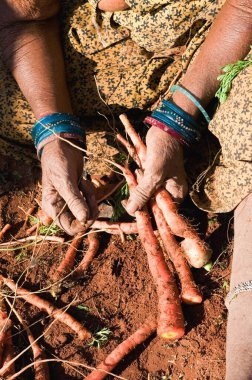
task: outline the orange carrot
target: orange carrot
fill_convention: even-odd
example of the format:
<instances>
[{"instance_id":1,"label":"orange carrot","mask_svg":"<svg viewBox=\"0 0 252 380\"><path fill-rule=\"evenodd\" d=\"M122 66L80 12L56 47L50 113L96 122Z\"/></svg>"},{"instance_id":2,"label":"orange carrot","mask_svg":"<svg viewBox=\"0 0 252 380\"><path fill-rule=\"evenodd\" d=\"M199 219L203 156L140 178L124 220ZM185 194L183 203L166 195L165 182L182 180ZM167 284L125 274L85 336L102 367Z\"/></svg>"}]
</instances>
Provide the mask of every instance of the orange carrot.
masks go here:
<instances>
[{"instance_id":1,"label":"orange carrot","mask_svg":"<svg viewBox=\"0 0 252 380\"><path fill-rule=\"evenodd\" d=\"M50 217L42 210L42 209L38 211L37 215L39 219L43 224L43 225L48 226L53 223L53 219Z\"/></svg>"},{"instance_id":2,"label":"orange carrot","mask_svg":"<svg viewBox=\"0 0 252 380\"><path fill-rule=\"evenodd\" d=\"M171 198L171 197L165 189L159 189L155 194L158 207L161 209L167 223L170 227L172 232L176 235L184 238L181 245L189 262L192 266L196 268L200 268L205 265L209 261L212 254L212 250L200 238L196 231L182 216L178 214L176 207Z\"/></svg>"},{"instance_id":3,"label":"orange carrot","mask_svg":"<svg viewBox=\"0 0 252 380\"><path fill-rule=\"evenodd\" d=\"M15 374L15 366L14 362L8 366L8 364L14 357L14 349L12 341L11 328L10 328L6 331L5 344L4 351L3 355L1 373L1 378L7 378L10 376ZM8 367L4 370L2 369L7 366ZM10 324L11 326L11 321Z\"/></svg>"},{"instance_id":4,"label":"orange carrot","mask_svg":"<svg viewBox=\"0 0 252 380\"><path fill-rule=\"evenodd\" d=\"M109 233L118 232L118 230L121 230L123 233L128 234L136 234L138 233L137 226L135 222L130 223L120 222L115 223L111 222L105 221L96 220L92 225L91 228L94 229L98 229L108 231Z\"/></svg>"},{"instance_id":5,"label":"orange carrot","mask_svg":"<svg viewBox=\"0 0 252 380\"><path fill-rule=\"evenodd\" d=\"M5 233L12 227L11 224L6 224L0 232L0 239L3 239Z\"/></svg>"},{"instance_id":6,"label":"orange carrot","mask_svg":"<svg viewBox=\"0 0 252 380\"><path fill-rule=\"evenodd\" d=\"M78 334L79 339L84 340L90 338L91 335L89 331L79 322L66 312L59 309L54 306L49 302L30 292L24 288L17 287L15 283L10 279L2 277L5 285L6 285L16 294L21 297L27 302L48 313L48 315L56 319L65 324L77 334Z\"/></svg>"},{"instance_id":7,"label":"orange carrot","mask_svg":"<svg viewBox=\"0 0 252 380\"><path fill-rule=\"evenodd\" d=\"M31 216L35 209L35 206L31 206L26 213L26 215L23 227L25 229L28 222L30 216Z\"/></svg>"},{"instance_id":8,"label":"orange carrot","mask_svg":"<svg viewBox=\"0 0 252 380\"><path fill-rule=\"evenodd\" d=\"M0 297L0 366L1 368L2 364L4 353L6 342L8 334L7 332L11 329L11 322L8 318L8 313L7 315L5 304L2 295Z\"/></svg>"},{"instance_id":9,"label":"orange carrot","mask_svg":"<svg viewBox=\"0 0 252 380\"><path fill-rule=\"evenodd\" d=\"M167 340L174 340L178 339L184 335L184 320L179 297L178 291L175 280L165 261L163 253L158 241L153 231L149 216L147 210L145 209L135 213L138 229L139 237L146 252L149 266L157 291L159 303L159 311L157 332L159 336ZM137 184L135 178L129 170L125 168L124 173L125 177L131 191Z\"/></svg>"},{"instance_id":10,"label":"orange carrot","mask_svg":"<svg viewBox=\"0 0 252 380\"><path fill-rule=\"evenodd\" d=\"M205 265L209 260L212 254L212 250L201 240L196 231L182 216L177 213L177 208L168 192L164 189L160 188L155 194L157 203L165 218L167 223L171 229L172 233L185 239L182 243L183 249L190 264L196 268L199 268ZM143 166L146 156L146 147L136 132L125 114L120 116L120 118L125 128L125 130L131 139L142 164Z\"/></svg>"},{"instance_id":11,"label":"orange carrot","mask_svg":"<svg viewBox=\"0 0 252 380\"><path fill-rule=\"evenodd\" d=\"M37 223L31 227L30 228L26 230L26 235L29 236L30 235L39 228L39 223Z\"/></svg>"},{"instance_id":12,"label":"orange carrot","mask_svg":"<svg viewBox=\"0 0 252 380\"><path fill-rule=\"evenodd\" d=\"M96 233L89 233L88 236L88 245L89 243L88 249L83 259L80 263L76 269L74 273L74 279L78 279L82 277L85 271L91 263L97 252L99 248L99 243L98 234Z\"/></svg>"},{"instance_id":13,"label":"orange carrot","mask_svg":"<svg viewBox=\"0 0 252 380\"><path fill-rule=\"evenodd\" d=\"M141 169L142 165L138 155L135 148L120 134L118 133L116 136L116 138L127 150L129 154Z\"/></svg>"},{"instance_id":14,"label":"orange carrot","mask_svg":"<svg viewBox=\"0 0 252 380\"><path fill-rule=\"evenodd\" d=\"M156 326L156 322L151 319L144 321L143 325L124 341L117 346L106 358L102 363L97 366L97 369L92 372L92 373L85 377L85 380L101 380L105 379L109 372L111 372L119 363L123 358L139 345L144 342L147 338L155 332Z\"/></svg>"},{"instance_id":15,"label":"orange carrot","mask_svg":"<svg viewBox=\"0 0 252 380\"><path fill-rule=\"evenodd\" d=\"M158 206L156 200L152 198L151 202L151 206L154 217L165 249L169 256L170 256L179 277L181 285L181 297L182 301L188 304L197 304L202 302L202 296L195 283L189 266L184 256L182 249L171 232L170 228L167 224L162 212Z\"/></svg>"},{"instance_id":16,"label":"orange carrot","mask_svg":"<svg viewBox=\"0 0 252 380\"><path fill-rule=\"evenodd\" d=\"M53 278L54 281L57 281L62 278L69 274L73 268L77 251L82 241L82 234L80 233L75 236L70 245L66 253L64 258L61 262L54 275Z\"/></svg>"}]
</instances>

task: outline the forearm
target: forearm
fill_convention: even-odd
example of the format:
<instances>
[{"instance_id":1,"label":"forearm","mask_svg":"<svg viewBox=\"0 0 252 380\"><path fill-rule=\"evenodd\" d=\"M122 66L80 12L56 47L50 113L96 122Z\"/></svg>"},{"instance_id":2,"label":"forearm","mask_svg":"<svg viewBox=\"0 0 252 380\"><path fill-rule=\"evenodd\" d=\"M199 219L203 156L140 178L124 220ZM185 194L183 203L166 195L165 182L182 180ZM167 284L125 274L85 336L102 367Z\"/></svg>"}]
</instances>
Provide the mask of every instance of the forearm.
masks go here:
<instances>
[{"instance_id":1,"label":"forearm","mask_svg":"<svg viewBox=\"0 0 252 380\"><path fill-rule=\"evenodd\" d=\"M12 72L20 88L30 105L37 119L44 114L59 112L67 112L71 113L71 107L70 100L65 78L64 64L60 40L58 24L54 16L57 12L56 7L52 15L52 7L48 7L48 12L46 10L42 22L41 17L32 15L18 16L16 11L14 18L10 18L10 22L6 23L6 15L9 10L10 5L7 4L0 17L1 30L0 31L0 45L4 62ZM22 3L30 3L27 0ZM36 20L29 20L33 18L35 16ZM11 1L6 2L11 4ZM46 17L47 13L49 18Z\"/></svg>"},{"instance_id":2,"label":"forearm","mask_svg":"<svg viewBox=\"0 0 252 380\"><path fill-rule=\"evenodd\" d=\"M182 80L181 85L191 92L195 97L199 99L202 105L206 106L213 97L219 86L217 78L221 72L221 68L227 64L236 62L238 59L242 59L248 54L252 40L252 0L227 0L216 19L198 55ZM174 102L183 109L193 116L198 116L198 111L195 105L184 95L180 91L175 91L173 98Z\"/></svg>"}]
</instances>

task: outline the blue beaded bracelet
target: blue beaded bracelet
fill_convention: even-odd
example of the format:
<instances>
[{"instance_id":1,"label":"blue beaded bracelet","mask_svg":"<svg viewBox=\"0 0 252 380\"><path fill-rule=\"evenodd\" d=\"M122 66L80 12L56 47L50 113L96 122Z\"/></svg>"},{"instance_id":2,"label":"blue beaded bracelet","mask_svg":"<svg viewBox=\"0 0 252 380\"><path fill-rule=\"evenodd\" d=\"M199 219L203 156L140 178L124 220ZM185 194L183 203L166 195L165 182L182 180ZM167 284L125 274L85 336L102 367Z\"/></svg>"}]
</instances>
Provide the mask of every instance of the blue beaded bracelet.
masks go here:
<instances>
[{"instance_id":1,"label":"blue beaded bracelet","mask_svg":"<svg viewBox=\"0 0 252 380\"><path fill-rule=\"evenodd\" d=\"M201 135L199 126L193 118L179 107L175 104L165 100L163 100L156 110L153 111L151 117L164 124L176 132L187 145L192 145L194 142L199 140Z\"/></svg>"},{"instance_id":2,"label":"blue beaded bracelet","mask_svg":"<svg viewBox=\"0 0 252 380\"><path fill-rule=\"evenodd\" d=\"M48 138L53 135L57 136L61 134L69 134L72 136L76 135L78 139L82 136L84 139L85 134L84 130L80 127L80 121L78 117L69 114L63 113L53 113L55 114L48 115L42 118L36 122L31 132L31 135L35 144L36 149L43 144L41 143ZM41 152L38 152L39 157Z\"/></svg>"}]
</instances>

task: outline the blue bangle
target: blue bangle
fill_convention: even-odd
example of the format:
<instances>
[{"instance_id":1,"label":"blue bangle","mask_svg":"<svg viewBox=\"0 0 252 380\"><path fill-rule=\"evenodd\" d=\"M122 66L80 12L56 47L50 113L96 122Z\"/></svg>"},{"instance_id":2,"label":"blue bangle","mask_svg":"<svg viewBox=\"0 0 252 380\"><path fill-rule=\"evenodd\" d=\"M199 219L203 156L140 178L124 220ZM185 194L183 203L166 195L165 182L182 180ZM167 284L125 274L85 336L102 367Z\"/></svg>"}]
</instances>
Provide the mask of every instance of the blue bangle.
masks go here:
<instances>
[{"instance_id":1,"label":"blue bangle","mask_svg":"<svg viewBox=\"0 0 252 380\"><path fill-rule=\"evenodd\" d=\"M42 118L36 122L31 132L31 135L35 144L36 149L40 143L50 136L62 133L66 133L75 134L84 137L85 133L83 129L82 129L80 125L80 121L78 117L69 114L61 113L56 113L49 115Z\"/></svg>"},{"instance_id":2,"label":"blue bangle","mask_svg":"<svg viewBox=\"0 0 252 380\"><path fill-rule=\"evenodd\" d=\"M200 129L198 125L194 119L188 114L175 104L165 100L163 100L157 108L158 109L154 110L151 116L154 119L166 125L180 136L185 143L191 146L194 142L199 140L201 136Z\"/></svg>"},{"instance_id":3,"label":"blue bangle","mask_svg":"<svg viewBox=\"0 0 252 380\"><path fill-rule=\"evenodd\" d=\"M173 85L171 89L172 93L173 93L177 90L179 91L189 98L196 106L203 115L208 124L209 124L211 120L208 114L197 99L187 90L184 88L178 85Z\"/></svg>"}]
</instances>

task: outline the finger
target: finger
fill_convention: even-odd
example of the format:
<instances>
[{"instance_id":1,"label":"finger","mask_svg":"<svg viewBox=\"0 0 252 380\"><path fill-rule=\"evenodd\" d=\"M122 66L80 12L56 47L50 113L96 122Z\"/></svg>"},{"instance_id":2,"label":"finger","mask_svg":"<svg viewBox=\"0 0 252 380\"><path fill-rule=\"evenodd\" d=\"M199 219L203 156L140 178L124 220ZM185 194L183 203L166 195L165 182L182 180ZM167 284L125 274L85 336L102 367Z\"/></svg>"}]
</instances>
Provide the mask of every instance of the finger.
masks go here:
<instances>
[{"instance_id":1,"label":"finger","mask_svg":"<svg viewBox=\"0 0 252 380\"><path fill-rule=\"evenodd\" d=\"M77 233L85 231L85 227L81 222L77 221L66 205L66 202L61 198L56 190L51 186L44 186L42 193L42 207L45 213L53 219L56 225L66 232L68 234L72 236Z\"/></svg>"},{"instance_id":2,"label":"finger","mask_svg":"<svg viewBox=\"0 0 252 380\"><path fill-rule=\"evenodd\" d=\"M86 180L82 180L80 183L79 188L80 186L80 190L83 194L87 203L89 210L89 218L90 220L94 220L98 217L99 213L98 206L95 194L95 188L93 184L90 181Z\"/></svg>"},{"instance_id":3,"label":"finger","mask_svg":"<svg viewBox=\"0 0 252 380\"><path fill-rule=\"evenodd\" d=\"M59 194L64 200L75 218L80 222L85 223L89 218L89 208L87 203L85 199L81 193L77 185L78 184L73 183L70 178L66 178L63 185L54 184L55 187Z\"/></svg>"},{"instance_id":4,"label":"finger","mask_svg":"<svg viewBox=\"0 0 252 380\"><path fill-rule=\"evenodd\" d=\"M155 191L160 185L161 184L160 179L160 177L155 175L149 174L148 172L144 174L144 175L140 180L139 185L132 191L129 199L126 206L126 210L130 215L134 215L134 213L138 210L142 209L142 208L147 202Z\"/></svg>"},{"instance_id":5,"label":"finger","mask_svg":"<svg viewBox=\"0 0 252 380\"><path fill-rule=\"evenodd\" d=\"M165 187L166 189L170 194L175 202L179 204L183 201L186 196L188 192L188 185L185 177L183 178L170 178L170 179L166 181Z\"/></svg>"}]
</instances>

